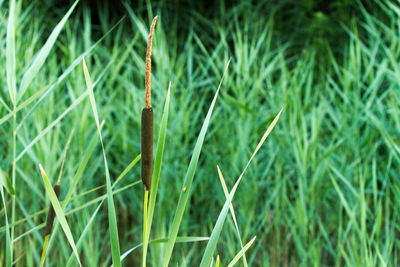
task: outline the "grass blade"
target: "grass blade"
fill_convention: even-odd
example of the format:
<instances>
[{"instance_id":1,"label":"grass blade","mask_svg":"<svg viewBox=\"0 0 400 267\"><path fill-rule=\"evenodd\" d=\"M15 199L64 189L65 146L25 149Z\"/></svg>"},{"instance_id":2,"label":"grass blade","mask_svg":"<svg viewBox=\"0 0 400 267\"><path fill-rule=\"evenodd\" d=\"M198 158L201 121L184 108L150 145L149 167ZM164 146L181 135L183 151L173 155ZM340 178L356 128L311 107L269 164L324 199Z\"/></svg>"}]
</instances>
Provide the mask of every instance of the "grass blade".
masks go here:
<instances>
[{"instance_id":1,"label":"grass blade","mask_svg":"<svg viewBox=\"0 0 400 267\"><path fill-rule=\"evenodd\" d=\"M10 3L9 15L8 22L6 42L6 59L7 83L10 97L15 109L16 103L16 71L15 60L16 62L15 53L15 24L14 26L15 20L15 0L11 0Z\"/></svg>"},{"instance_id":2,"label":"grass blade","mask_svg":"<svg viewBox=\"0 0 400 267\"><path fill-rule=\"evenodd\" d=\"M214 251L216 247L225 220L231 203L234 196L237 188L243 176L251 162L263 144L278 121L283 109L281 109L264 134L257 146L240 176L237 180L226 201L215 225L211 235L204 254L199 267L207 267L210 265Z\"/></svg>"},{"instance_id":3,"label":"grass blade","mask_svg":"<svg viewBox=\"0 0 400 267\"><path fill-rule=\"evenodd\" d=\"M85 79L89 94L89 97L93 113L96 123L101 143L104 162L106 175L107 198L108 202L108 214L109 224L110 238L112 254L112 260L115 267L121 267L119 242L118 231L116 216L112 192L110 175L102 137L99 121L97 109L94 95L92 82L84 58L83 60L83 68Z\"/></svg>"},{"instance_id":4,"label":"grass blade","mask_svg":"<svg viewBox=\"0 0 400 267\"><path fill-rule=\"evenodd\" d=\"M187 202L189 198L189 195L197 165L200 154L204 140L211 117L216 100L224 77L227 71L230 61L229 60L226 66L225 70L218 87L203 124L198 138L192 155L191 159L184 181L182 188L187 188L181 191L178 203L173 221L171 228L168 242L165 255L164 254L163 266L167 267L170 260L178 232L185 208Z\"/></svg>"},{"instance_id":5,"label":"grass blade","mask_svg":"<svg viewBox=\"0 0 400 267\"><path fill-rule=\"evenodd\" d=\"M18 99L20 99L23 95L33 79L37 74L44 63L50 51L54 45L60 33L68 19L71 14L76 6L80 0L76 0L75 2L68 11L62 19L56 26L45 43L36 56L33 62L25 73L22 79L18 94Z\"/></svg>"},{"instance_id":6,"label":"grass blade","mask_svg":"<svg viewBox=\"0 0 400 267\"><path fill-rule=\"evenodd\" d=\"M71 246L80 266L81 266L81 263L79 257L73 237L70 229L66 220L64 212L60 204L51 184L47 176L47 175L40 164L39 165L40 169L42 178L46 189L46 191L49 197L57 218Z\"/></svg>"},{"instance_id":7,"label":"grass blade","mask_svg":"<svg viewBox=\"0 0 400 267\"><path fill-rule=\"evenodd\" d=\"M240 243L241 249L243 249L243 244L238 226L237 221L233 207L232 202L229 207L231 212L232 217L236 230L237 235ZM221 184L226 198L230 197L229 196L229 192L226 185L223 175L218 165L217 164L217 169ZM248 267L247 260L244 252L243 254L243 263L245 267Z\"/></svg>"},{"instance_id":8,"label":"grass blade","mask_svg":"<svg viewBox=\"0 0 400 267\"><path fill-rule=\"evenodd\" d=\"M228 267L233 267L240 259L250 247L252 245L256 238L256 236L246 244L233 259L228 265Z\"/></svg>"},{"instance_id":9,"label":"grass blade","mask_svg":"<svg viewBox=\"0 0 400 267\"><path fill-rule=\"evenodd\" d=\"M146 225L147 230L143 248L144 252L144 255L146 255L151 229L154 212L159 180L161 169L162 161L164 150L168 118L170 98L170 93L171 83L169 83L168 91L166 99L162 118L161 123L161 127L158 138L157 148L156 155L154 163L154 167L152 181L149 204L147 222L147 227Z\"/></svg>"}]
</instances>

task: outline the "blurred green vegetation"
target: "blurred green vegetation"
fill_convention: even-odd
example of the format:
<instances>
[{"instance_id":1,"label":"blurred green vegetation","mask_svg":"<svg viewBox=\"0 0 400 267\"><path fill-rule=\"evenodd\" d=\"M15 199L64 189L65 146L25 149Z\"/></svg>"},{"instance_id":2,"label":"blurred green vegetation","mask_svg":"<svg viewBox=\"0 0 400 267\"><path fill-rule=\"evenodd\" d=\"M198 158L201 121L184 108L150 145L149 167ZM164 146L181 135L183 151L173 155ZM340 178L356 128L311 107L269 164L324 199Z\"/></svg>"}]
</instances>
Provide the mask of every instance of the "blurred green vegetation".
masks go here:
<instances>
[{"instance_id":1,"label":"blurred green vegetation","mask_svg":"<svg viewBox=\"0 0 400 267\"><path fill-rule=\"evenodd\" d=\"M104 119L103 136L111 177L113 181L140 152L140 113L144 103L144 62L148 28L154 15L159 15L153 42L152 102L155 112L155 137L158 132L169 80L172 84L167 137L151 239L167 236L195 142L227 61L232 58L204 143L191 194L179 233L183 236L209 236L225 200L217 172L218 163L230 190L243 169L256 145L275 115L284 107L280 120L248 170L233 202L244 244L256 235L257 239L246 254L249 266L396 266L400 263L399 218L400 189L399 185L400 75L400 5L391 1L248 1L210 2L170 1L123 3L116 6L110 1L82 1L70 17L41 69L19 101L23 103L38 94L34 101L17 112L16 154L18 158L16 170L16 220L30 218L15 226L14 260L17 266L38 266L43 242L42 231L35 228L46 220L44 214L27 217L47 207L49 202L38 168L39 162L44 166L51 181L55 183L68 137L73 127L75 131L67 156L61 186L61 200L63 200L91 139L98 137L88 97L75 106L76 101L87 90L80 62L60 83L51 87L76 59L110 30L121 18L125 17L85 58L93 80L98 81L94 89L100 120ZM15 32L17 87L45 40L73 3L67 1L26 1L16 6ZM1 120L11 114L13 106L8 92L6 64L6 43L9 3L0 0L0 120L0 168L11 177L13 158L13 119ZM140 184L114 195L120 242L121 254L141 242L143 191ZM105 204L99 212L79 251L83 266L107 266L111 264L107 211ZM106 192L104 187L71 202L65 212L79 209L66 217L74 237L78 239L98 205L85 205ZM73 196L105 184L103 158L98 143ZM217 250L221 266L226 266L241 248L230 216L225 224ZM206 243L176 244L170 266L196 266L201 260ZM64 233L59 230L49 249L46 266L58 266L69 258L72 252ZM161 266L165 244L149 245L148 266ZM0 265L5 265L5 210L2 202L0 212ZM116 188L140 181L140 168L137 164ZM142 261L139 249L123 261L124 266L136 266ZM72 109L48 131L44 130L72 105ZM6 195L7 211L10 220L11 197ZM46 86L53 89L45 95Z\"/></svg>"}]
</instances>

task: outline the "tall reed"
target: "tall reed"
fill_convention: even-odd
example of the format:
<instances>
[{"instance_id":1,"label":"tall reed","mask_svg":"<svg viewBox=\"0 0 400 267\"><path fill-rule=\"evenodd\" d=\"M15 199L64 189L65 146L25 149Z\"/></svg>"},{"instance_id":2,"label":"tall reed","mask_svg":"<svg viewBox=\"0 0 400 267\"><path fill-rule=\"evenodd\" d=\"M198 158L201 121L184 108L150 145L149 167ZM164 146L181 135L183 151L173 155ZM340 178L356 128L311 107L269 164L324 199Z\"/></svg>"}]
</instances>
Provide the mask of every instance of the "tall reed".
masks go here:
<instances>
[{"instance_id":1,"label":"tall reed","mask_svg":"<svg viewBox=\"0 0 400 267\"><path fill-rule=\"evenodd\" d=\"M153 137L154 133L153 124L153 110L151 104L151 52L154 29L158 16L153 19L151 26L148 39L147 50L146 54L145 75L145 106L142 111L141 122L141 176L144 188L144 212L143 235L143 257L142 261L144 267L146 266L146 262L147 246L145 245L146 239L148 197L148 193L151 187L153 164Z\"/></svg>"}]
</instances>

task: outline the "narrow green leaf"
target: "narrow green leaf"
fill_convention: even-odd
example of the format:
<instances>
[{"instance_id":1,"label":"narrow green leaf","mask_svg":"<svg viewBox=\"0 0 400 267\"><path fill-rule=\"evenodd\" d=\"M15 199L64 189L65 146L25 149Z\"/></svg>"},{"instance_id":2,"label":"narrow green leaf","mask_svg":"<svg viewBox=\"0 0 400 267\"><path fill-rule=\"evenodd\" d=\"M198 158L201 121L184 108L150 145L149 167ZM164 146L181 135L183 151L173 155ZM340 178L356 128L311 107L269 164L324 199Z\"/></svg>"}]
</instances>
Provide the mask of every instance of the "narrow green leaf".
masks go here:
<instances>
[{"instance_id":1,"label":"narrow green leaf","mask_svg":"<svg viewBox=\"0 0 400 267\"><path fill-rule=\"evenodd\" d=\"M83 60L83 69L87 87L88 88L89 96L90 101L97 128L99 135L102 148L104 162L106 175L107 198L108 202L108 214L109 224L110 238L112 254L112 258L113 264L117 267L121 267L119 242L118 231L116 216L111 185L111 181L105 151L101 132L98 115L97 108L95 100L91 78L84 59Z\"/></svg>"},{"instance_id":2,"label":"narrow green leaf","mask_svg":"<svg viewBox=\"0 0 400 267\"><path fill-rule=\"evenodd\" d=\"M147 248L150 236L151 229L153 216L154 215L155 205L158 187L161 170L162 161L164 150L166 134L168 118L170 98L170 94L171 82L169 85L163 113L161 121L161 126L158 138L157 146L156 155L154 163L154 168L150 193L150 197L149 204L147 222L147 229L146 236L144 244L144 256L147 252Z\"/></svg>"},{"instance_id":3,"label":"narrow green leaf","mask_svg":"<svg viewBox=\"0 0 400 267\"><path fill-rule=\"evenodd\" d=\"M2 185L5 189L6 187L7 192L12 195L15 195L15 191L12 185L11 181L7 176L5 172L0 169L0 188Z\"/></svg>"},{"instance_id":4,"label":"narrow green leaf","mask_svg":"<svg viewBox=\"0 0 400 267\"><path fill-rule=\"evenodd\" d=\"M232 203L231 203L229 208L230 208L231 213L234 223L238 239L239 239L240 245L243 250L243 244L238 226L237 221L233 207ZM217 169L221 184L226 198L230 197L229 196L229 192L226 185L223 175L218 165L217 164ZM244 252L243 257L243 263L245 267L247 267L248 266L246 257Z\"/></svg>"},{"instance_id":5,"label":"narrow green leaf","mask_svg":"<svg viewBox=\"0 0 400 267\"><path fill-rule=\"evenodd\" d=\"M81 266L81 263L79 257L73 237L71 231L67 222L65 216L64 212L60 204L51 184L42 166L40 165L39 165L41 173L42 178L48 195L55 212L57 219L59 222L68 240L77 259L80 266Z\"/></svg>"},{"instance_id":6,"label":"narrow green leaf","mask_svg":"<svg viewBox=\"0 0 400 267\"><path fill-rule=\"evenodd\" d=\"M200 154L204 140L211 117L218 95L223 79L227 71L230 61L230 59L226 66L225 70L218 87L203 124L198 138L192 155L191 159L184 181L182 188L186 188L186 190L181 190L180 196L171 228L169 238L167 245L166 252L164 256L163 266L166 267L168 266L176 239L182 219L186 204L189 198L189 195L197 165Z\"/></svg>"},{"instance_id":7,"label":"narrow green leaf","mask_svg":"<svg viewBox=\"0 0 400 267\"><path fill-rule=\"evenodd\" d=\"M226 201L215 225L211 235L210 240L207 245L205 252L200 263L200 267L205 267L210 265L211 260L222 230L223 226L225 220L231 203L237 188L243 176L251 162L267 138L279 119L283 109L281 109L279 113L271 123L267 130L264 134L257 146L248 162L240 176L237 180Z\"/></svg>"},{"instance_id":8,"label":"narrow green leaf","mask_svg":"<svg viewBox=\"0 0 400 267\"><path fill-rule=\"evenodd\" d=\"M16 107L16 71L15 60L16 62L15 53L15 0L11 0L10 3L8 23L7 31L6 44L6 62L7 80L7 84L10 97L12 103Z\"/></svg>"},{"instance_id":9,"label":"narrow green leaf","mask_svg":"<svg viewBox=\"0 0 400 267\"><path fill-rule=\"evenodd\" d=\"M62 19L56 26L53 30L46 42L42 47L36 56L32 63L28 69L25 73L22 79L18 94L18 99L20 99L23 95L33 79L37 74L44 63L50 51L54 45L60 33L68 19L71 14L76 6L80 0L76 0L74 3Z\"/></svg>"},{"instance_id":10,"label":"narrow green leaf","mask_svg":"<svg viewBox=\"0 0 400 267\"><path fill-rule=\"evenodd\" d=\"M256 236L246 244L238 253L228 265L228 267L233 267L240 259L250 247L252 245L256 238Z\"/></svg>"}]
</instances>

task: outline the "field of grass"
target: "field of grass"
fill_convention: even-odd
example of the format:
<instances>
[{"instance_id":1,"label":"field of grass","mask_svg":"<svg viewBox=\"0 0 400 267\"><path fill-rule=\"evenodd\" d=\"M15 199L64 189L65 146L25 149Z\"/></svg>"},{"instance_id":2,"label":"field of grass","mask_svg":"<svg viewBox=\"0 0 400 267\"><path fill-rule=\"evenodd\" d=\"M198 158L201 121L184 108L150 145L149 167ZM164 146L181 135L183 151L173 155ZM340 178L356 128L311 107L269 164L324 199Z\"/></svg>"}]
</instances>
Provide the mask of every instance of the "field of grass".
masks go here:
<instances>
[{"instance_id":1,"label":"field of grass","mask_svg":"<svg viewBox=\"0 0 400 267\"><path fill-rule=\"evenodd\" d=\"M90 9L84 2L56 8L43 4L0 0L0 266L11 266L10 258L18 266L40 266L47 212L50 205L59 205L56 221L49 242L45 266L79 266L77 256L83 266L119 266L115 258L143 242L143 189L140 176L140 116L144 103L145 56L148 32L153 15L159 16L153 39L152 102L154 113L155 169L162 162L150 238L147 256L147 266L162 266L180 195L187 200L169 266L198 266L210 251L214 266L218 255L220 266L227 266L246 244L257 237L236 266L398 266L400 262L400 179L400 4L387 0L368 7L356 1L354 14L335 18L321 11L303 12L306 7L299 5L285 13L288 1L251 3L239 2L232 7L223 1L212 16L203 15L202 9L175 10L165 2L120 5L123 13L110 13L107 5ZM232 202L236 220L232 219L227 198L263 136L282 108L279 120L243 175ZM139 246L122 260L122 266L141 266L143 250ZM60 203L50 188L57 183L69 136L71 140L66 156L60 183ZM219 239L217 219L228 211ZM163 133L166 139L163 155L157 160L160 150ZM209 111L220 82L221 87L213 109ZM195 170L191 188L186 182ZM39 163L47 174L42 179ZM218 165L227 187L225 192ZM84 73L83 58L88 66Z\"/></svg>"}]
</instances>

